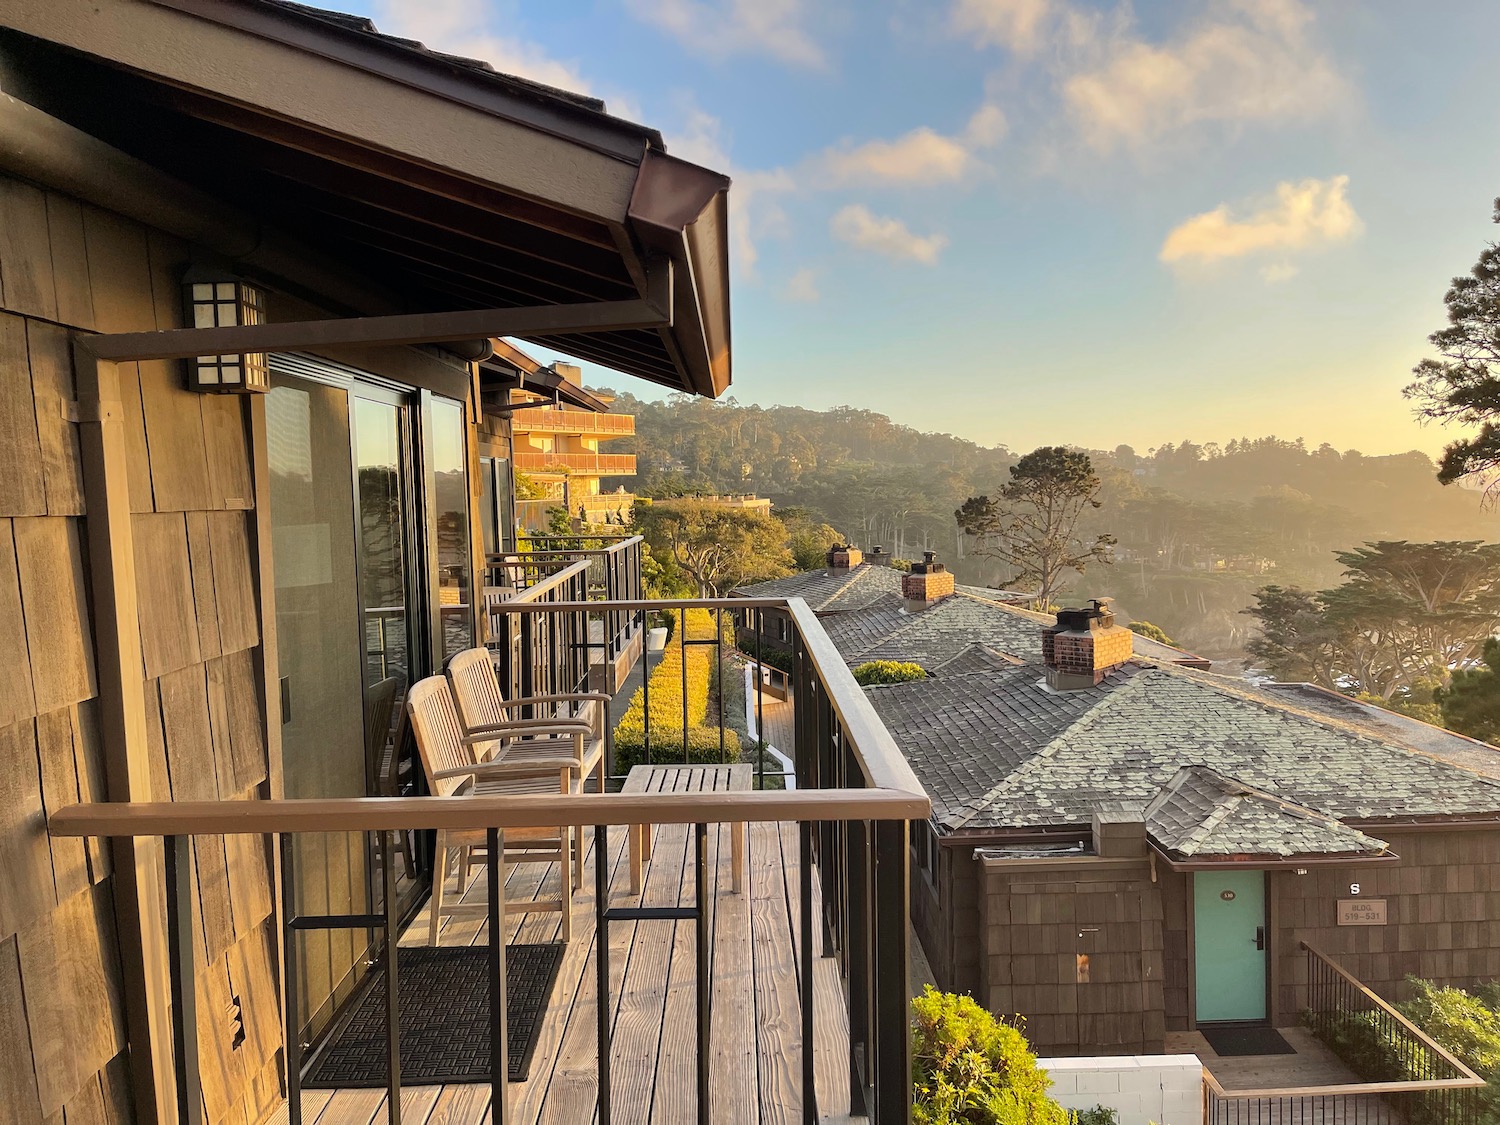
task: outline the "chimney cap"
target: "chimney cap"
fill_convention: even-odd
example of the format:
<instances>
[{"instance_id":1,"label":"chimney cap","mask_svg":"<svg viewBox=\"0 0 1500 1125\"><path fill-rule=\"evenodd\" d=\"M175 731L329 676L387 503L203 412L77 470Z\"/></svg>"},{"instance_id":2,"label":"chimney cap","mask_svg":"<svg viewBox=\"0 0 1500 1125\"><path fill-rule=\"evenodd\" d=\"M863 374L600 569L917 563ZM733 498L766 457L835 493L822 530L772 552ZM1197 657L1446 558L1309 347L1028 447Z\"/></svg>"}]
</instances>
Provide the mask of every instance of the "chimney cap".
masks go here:
<instances>
[{"instance_id":1,"label":"chimney cap","mask_svg":"<svg viewBox=\"0 0 1500 1125\"><path fill-rule=\"evenodd\" d=\"M914 562L911 567L911 573L916 574L941 573L947 569L943 563L936 561L936 552L932 550L926 550L923 554L923 560L919 562Z\"/></svg>"}]
</instances>

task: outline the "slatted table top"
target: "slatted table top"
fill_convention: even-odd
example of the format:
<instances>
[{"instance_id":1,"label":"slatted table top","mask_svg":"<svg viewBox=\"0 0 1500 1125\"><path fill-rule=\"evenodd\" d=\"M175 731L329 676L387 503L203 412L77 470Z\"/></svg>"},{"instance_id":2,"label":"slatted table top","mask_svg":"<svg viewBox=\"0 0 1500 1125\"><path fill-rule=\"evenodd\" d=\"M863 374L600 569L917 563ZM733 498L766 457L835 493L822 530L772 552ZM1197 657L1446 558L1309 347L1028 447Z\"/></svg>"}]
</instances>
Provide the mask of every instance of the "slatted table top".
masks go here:
<instances>
[{"instance_id":1,"label":"slatted table top","mask_svg":"<svg viewBox=\"0 0 1500 1125\"><path fill-rule=\"evenodd\" d=\"M637 765L630 770L621 791L627 793L645 793L678 792L682 793L748 791L753 788L754 767L747 763L716 765Z\"/></svg>"}]
</instances>

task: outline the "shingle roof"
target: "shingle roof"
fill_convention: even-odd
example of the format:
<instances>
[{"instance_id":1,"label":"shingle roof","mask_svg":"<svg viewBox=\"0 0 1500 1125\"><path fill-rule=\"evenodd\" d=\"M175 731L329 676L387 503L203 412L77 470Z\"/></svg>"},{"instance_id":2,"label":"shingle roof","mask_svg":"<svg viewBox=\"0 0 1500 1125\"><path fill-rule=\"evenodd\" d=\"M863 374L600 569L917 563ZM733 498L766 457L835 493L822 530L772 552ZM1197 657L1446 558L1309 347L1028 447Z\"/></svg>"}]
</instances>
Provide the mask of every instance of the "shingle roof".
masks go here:
<instances>
[{"instance_id":1,"label":"shingle roof","mask_svg":"<svg viewBox=\"0 0 1500 1125\"><path fill-rule=\"evenodd\" d=\"M1387 849L1385 842L1369 836L1324 813L1256 789L1200 764L1182 767L1145 809L1145 824L1156 844L1178 858L1225 858L1247 856L1379 855Z\"/></svg>"},{"instance_id":2,"label":"shingle roof","mask_svg":"<svg viewBox=\"0 0 1500 1125\"><path fill-rule=\"evenodd\" d=\"M839 648L850 662L880 659L913 661L927 667L942 663L973 643L979 642L1024 660L1040 660L1042 624L1051 624L1051 615L1034 614L978 596L966 590L945 598L927 609L905 615L892 631L876 642L856 649Z\"/></svg>"},{"instance_id":3,"label":"shingle roof","mask_svg":"<svg viewBox=\"0 0 1500 1125\"><path fill-rule=\"evenodd\" d=\"M804 599L813 610L846 612L862 608L890 594L900 596L902 573L888 566L863 563L847 570L815 570L737 588L734 593L748 597L799 597Z\"/></svg>"},{"instance_id":4,"label":"shingle roof","mask_svg":"<svg viewBox=\"0 0 1500 1125\"><path fill-rule=\"evenodd\" d=\"M1202 764L1272 795L1340 819L1373 819L1500 813L1500 783L1427 753L1259 695L1254 688L1223 676L1135 659L1093 689L1058 694L1047 688L1037 665L870 690L870 697L934 801L938 824L953 829L1087 825L1093 806L1102 801L1150 802L1185 764ZM963 765L954 770L944 758L951 752Z\"/></svg>"}]
</instances>

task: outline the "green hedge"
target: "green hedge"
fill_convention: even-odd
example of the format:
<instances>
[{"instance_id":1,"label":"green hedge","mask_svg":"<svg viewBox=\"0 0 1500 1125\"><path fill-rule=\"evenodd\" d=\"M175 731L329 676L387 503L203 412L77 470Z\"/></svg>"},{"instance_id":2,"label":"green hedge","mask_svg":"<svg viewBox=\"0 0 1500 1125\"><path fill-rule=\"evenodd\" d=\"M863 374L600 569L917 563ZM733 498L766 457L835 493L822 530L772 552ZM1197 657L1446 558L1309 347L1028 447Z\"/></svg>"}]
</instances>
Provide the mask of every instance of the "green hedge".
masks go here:
<instances>
[{"instance_id":1,"label":"green hedge","mask_svg":"<svg viewBox=\"0 0 1500 1125\"><path fill-rule=\"evenodd\" d=\"M760 637L757 649L757 635L753 629L742 628L736 631L736 646L753 664L758 656L761 663L779 670L789 675L793 672L793 658L791 649Z\"/></svg>"},{"instance_id":2,"label":"green hedge","mask_svg":"<svg viewBox=\"0 0 1500 1125\"><path fill-rule=\"evenodd\" d=\"M650 677L650 760L657 762L684 761L683 645L670 645ZM686 761L695 765L738 760L740 748L738 737L731 731L724 733L724 751L721 759L719 727L705 725L713 660L711 646L686 646L687 678L686 715ZM646 761L646 690L638 688L615 730L615 770L621 774ZM705 609L686 610L685 636L690 640L712 640L717 632L713 615ZM674 636L679 624L676 611L667 611L673 618Z\"/></svg>"},{"instance_id":3,"label":"green hedge","mask_svg":"<svg viewBox=\"0 0 1500 1125\"><path fill-rule=\"evenodd\" d=\"M926 678L926 671L918 663L889 660L867 661L853 668L853 675L857 683L862 686L905 683Z\"/></svg>"}]
</instances>

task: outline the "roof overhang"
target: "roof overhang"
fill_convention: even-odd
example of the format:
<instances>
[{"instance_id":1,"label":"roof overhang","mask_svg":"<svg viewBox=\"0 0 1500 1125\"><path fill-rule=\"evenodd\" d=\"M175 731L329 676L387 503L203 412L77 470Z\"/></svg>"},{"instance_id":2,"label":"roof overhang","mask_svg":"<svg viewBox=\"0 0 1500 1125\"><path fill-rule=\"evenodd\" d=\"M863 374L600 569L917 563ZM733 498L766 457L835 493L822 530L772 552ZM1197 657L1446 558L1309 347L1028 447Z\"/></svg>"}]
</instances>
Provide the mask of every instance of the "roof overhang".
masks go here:
<instances>
[{"instance_id":1,"label":"roof overhang","mask_svg":"<svg viewBox=\"0 0 1500 1125\"><path fill-rule=\"evenodd\" d=\"M261 0L0 0L0 50L6 57L7 91L248 218L253 234L240 254L223 254L245 273L344 315L435 313L646 300L654 259L671 263L670 317L664 323L574 334L542 328L514 335L671 388L709 396L721 394L730 382L727 177L666 155L657 132L607 115L598 102L502 75L374 32L360 20ZM333 292L297 276L296 253L269 261L256 249L274 234L374 284Z\"/></svg>"},{"instance_id":2,"label":"roof overhang","mask_svg":"<svg viewBox=\"0 0 1500 1125\"><path fill-rule=\"evenodd\" d=\"M1184 858L1164 850L1152 839L1150 846L1152 854L1172 871L1186 872L1234 869L1243 870L1292 870L1316 867L1341 867L1396 863L1400 861L1400 856L1388 850L1378 853L1316 854L1295 856L1263 855L1211 856Z\"/></svg>"}]
</instances>

